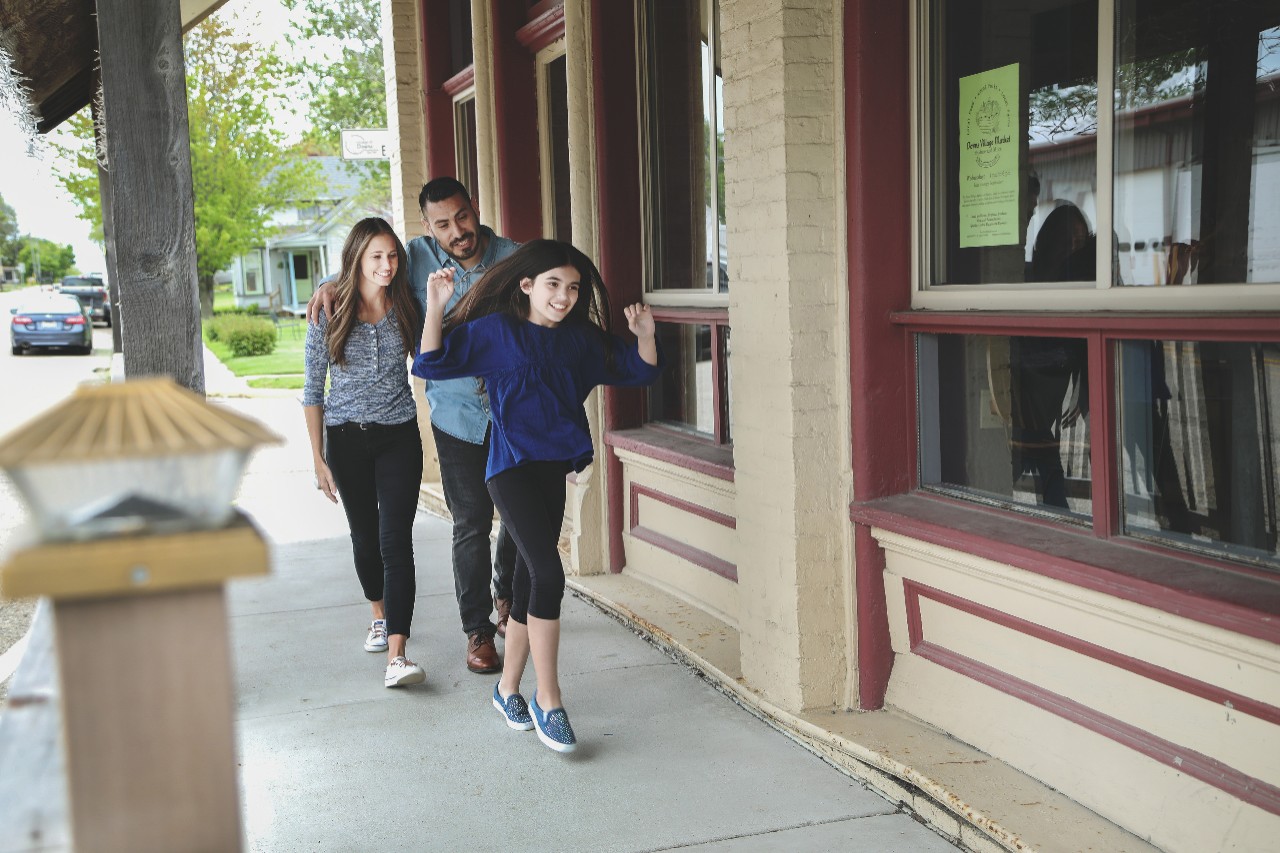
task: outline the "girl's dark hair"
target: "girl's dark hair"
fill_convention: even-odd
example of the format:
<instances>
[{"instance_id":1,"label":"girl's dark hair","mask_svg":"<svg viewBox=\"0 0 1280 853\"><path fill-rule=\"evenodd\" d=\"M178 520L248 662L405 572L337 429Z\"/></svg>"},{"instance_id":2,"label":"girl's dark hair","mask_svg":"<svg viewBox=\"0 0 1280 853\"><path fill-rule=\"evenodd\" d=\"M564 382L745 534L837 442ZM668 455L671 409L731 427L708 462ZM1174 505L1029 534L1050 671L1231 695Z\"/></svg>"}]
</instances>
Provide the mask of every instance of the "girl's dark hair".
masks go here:
<instances>
[{"instance_id":1,"label":"girl's dark hair","mask_svg":"<svg viewBox=\"0 0 1280 853\"><path fill-rule=\"evenodd\" d=\"M556 268L568 266L576 270L580 277L579 298L562 323L586 326L597 333L601 342L607 370L613 371L614 363L608 295L598 269L586 255L569 243L546 239L537 239L524 244L507 257L493 266L461 299L446 319L444 334L462 324L489 314L503 312L523 320L528 317L530 310L529 299L521 288L521 282Z\"/></svg>"},{"instance_id":2,"label":"girl's dark hair","mask_svg":"<svg viewBox=\"0 0 1280 853\"><path fill-rule=\"evenodd\" d=\"M420 321L418 303L411 290L407 276L407 258L403 244L391 226L381 218L371 217L360 220L353 227L344 244L341 257L341 270L335 282L335 300L333 316L329 318L326 340L331 360L338 365L345 365L345 346L357 318L360 299L359 284L362 258L374 238L384 235L392 237L398 261L397 269L388 288L387 295L399 328L406 357L412 354Z\"/></svg>"}]
</instances>

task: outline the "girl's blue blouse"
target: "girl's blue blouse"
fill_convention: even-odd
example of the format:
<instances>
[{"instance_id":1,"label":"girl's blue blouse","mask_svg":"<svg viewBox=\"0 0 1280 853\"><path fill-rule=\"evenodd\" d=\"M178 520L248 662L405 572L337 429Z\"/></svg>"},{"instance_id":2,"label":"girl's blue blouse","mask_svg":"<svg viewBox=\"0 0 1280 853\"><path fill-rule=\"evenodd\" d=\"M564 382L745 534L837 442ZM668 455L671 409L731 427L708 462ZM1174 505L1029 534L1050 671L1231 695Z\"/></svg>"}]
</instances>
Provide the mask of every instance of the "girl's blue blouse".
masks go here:
<instances>
[{"instance_id":1,"label":"girl's blue blouse","mask_svg":"<svg viewBox=\"0 0 1280 853\"><path fill-rule=\"evenodd\" d=\"M607 374L600 336L594 330L578 325L562 325L550 329L500 312L476 319L451 331L437 350L415 356L412 374L432 380L476 376L483 378L490 398L492 425L486 480L507 469L535 461L563 461L574 471L582 471L594 458L584 401L596 385L645 386L657 380L662 366L649 365L639 355L637 346L614 336L615 372Z\"/></svg>"}]
</instances>

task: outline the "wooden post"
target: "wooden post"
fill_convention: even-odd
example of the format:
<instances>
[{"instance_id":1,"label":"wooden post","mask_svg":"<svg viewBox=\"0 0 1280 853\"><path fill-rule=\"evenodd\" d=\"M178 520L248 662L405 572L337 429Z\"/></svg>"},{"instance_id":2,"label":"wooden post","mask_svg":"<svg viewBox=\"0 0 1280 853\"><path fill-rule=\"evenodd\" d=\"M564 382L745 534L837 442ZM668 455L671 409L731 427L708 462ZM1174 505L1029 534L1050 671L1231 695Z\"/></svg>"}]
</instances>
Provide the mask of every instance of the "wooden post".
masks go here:
<instances>
[{"instance_id":1,"label":"wooden post","mask_svg":"<svg viewBox=\"0 0 1280 853\"><path fill-rule=\"evenodd\" d=\"M126 376L169 375L181 385L203 394L204 380L194 236L194 210L179 0L116 0L98 5L97 14L107 156L111 172L110 211L115 249L115 273L121 301L119 321Z\"/></svg>"}]
</instances>

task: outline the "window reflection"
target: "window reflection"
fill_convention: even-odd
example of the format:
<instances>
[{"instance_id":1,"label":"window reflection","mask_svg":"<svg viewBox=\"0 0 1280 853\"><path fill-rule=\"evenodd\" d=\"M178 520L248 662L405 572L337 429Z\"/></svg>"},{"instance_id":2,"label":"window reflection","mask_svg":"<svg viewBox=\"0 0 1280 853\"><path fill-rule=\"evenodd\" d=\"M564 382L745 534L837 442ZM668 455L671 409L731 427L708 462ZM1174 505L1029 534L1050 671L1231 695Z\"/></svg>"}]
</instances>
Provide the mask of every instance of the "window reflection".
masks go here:
<instances>
[{"instance_id":1,"label":"window reflection","mask_svg":"<svg viewBox=\"0 0 1280 853\"><path fill-rule=\"evenodd\" d=\"M1037 508L1045 512L1087 518L1092 514L1086 343L1083 339L1032 336L922 335L919 339L921 416L920 431L921 484L990 498L1006 504Z\"/></svg>"},{"instance_id":2,"label":"window reflection","mask_svg":"<svg viewBox=\"0 0 1280 853\"><path fill-rule=\"evenodd\" d=\"M1126 534L1156 536L1242 556L1275 561L1277 554L1277 498L1280 482L1280 343L1129 341L1121 343L1118 389L1120 401L1122 503Z\"/></svg>"},{"instance_id":3,"label":"window reflection","mask_svg":"<svg viewBox=\"0 0 1280 853\"><path fill-rule=\"evenodd\" d=\"M1280 9L1274 0L1173 0L1158 4L1116 0L1116 76L1115 212L1121 283L1143 285L1280 282Z\"/></svg>"}]
</instances>

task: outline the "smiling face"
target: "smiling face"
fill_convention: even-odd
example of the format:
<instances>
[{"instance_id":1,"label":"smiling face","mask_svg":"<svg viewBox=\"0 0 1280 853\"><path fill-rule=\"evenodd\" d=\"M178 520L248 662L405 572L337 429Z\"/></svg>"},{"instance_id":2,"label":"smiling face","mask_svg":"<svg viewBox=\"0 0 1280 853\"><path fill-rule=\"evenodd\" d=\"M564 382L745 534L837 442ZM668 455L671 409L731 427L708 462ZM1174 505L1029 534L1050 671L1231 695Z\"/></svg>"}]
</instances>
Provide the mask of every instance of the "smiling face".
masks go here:
<instances>
[{"instance_id":1,"label":"smiling face","mask_svg":"<svg viewBox=\"0 0 1280 853\"><path fill-rule=\"evenodd\" d=\"M428 201L422 211L423 222L429 233L446 252L466 269L474 266L483 256L483 244L479 229L478 215L473 205L460 193L438 202Z\"/></svg>"},{"instance_id":2,"label":"smiling face","mask_svg":"<svg viewBox=\"0 0 1280 853\"><path fill-rule=\"evenodd\" d=\"M390 285L398 269L399 260L394 239L388 234L379 234L371 238L361 258L360 264L362 283L370 283L384 288Z\"/></svg>"},{"instance_id":3,"label":"smiling face","mask_svg":"<svg viewBox=\"0 0 1280 853\"><path fill-rule=\"evenodd\" d=\"M534 279L524 278L519 286L529 299L529 321L548 328L555 328L569 315L578 300L581 276L573 266L562 266L541 273Z\"/></svg>"}]
</instances>

